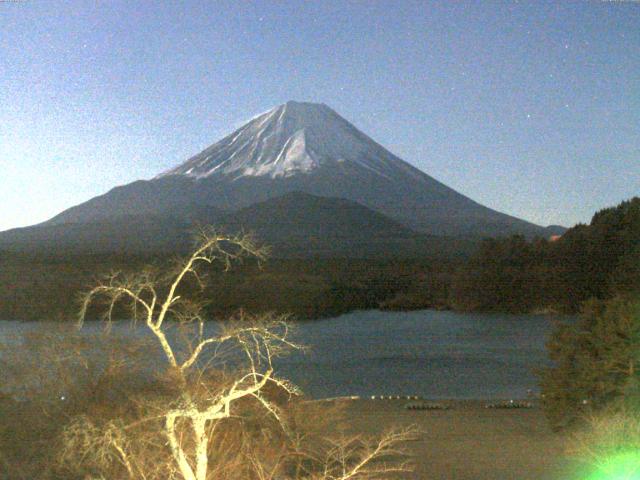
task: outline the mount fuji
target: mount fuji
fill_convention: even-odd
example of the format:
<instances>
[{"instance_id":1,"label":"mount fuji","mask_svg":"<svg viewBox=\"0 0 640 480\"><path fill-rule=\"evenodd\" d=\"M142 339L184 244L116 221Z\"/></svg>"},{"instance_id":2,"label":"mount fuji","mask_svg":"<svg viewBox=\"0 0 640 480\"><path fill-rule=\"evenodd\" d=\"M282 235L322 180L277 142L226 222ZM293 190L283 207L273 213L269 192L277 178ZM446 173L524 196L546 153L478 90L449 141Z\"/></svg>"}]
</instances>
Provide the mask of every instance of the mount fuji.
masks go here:
<instances>
[{"instance_id":1,"label":"mount fuji","mask_svg":"<svg viewBox=\"0 0 640 480\"><path fill-rule=\"evenodd\" d=\"M370 138L326 105L290 101L256 117L237 130L181 164L152 178L117 187L102 195L62 212L45 223L21 231L37 228L58 229L71 224L75 232L81 225L111 222L121 222L128 218L157 218L165 216L198 219L203 211L215 212L214 219L232 215L248 207L297 192L318 197L332 197L354 202L388 218L389 224L422 234L456 236L500 236L514 234L548 236L550 231L545 228L485 207L441 183L398 157ZM21 237L19 231L12 231L10 236L15 242ZM304 223L303 214L297 211L297 218ZM334 201L326 208L339 208ZM312 201L316 207L321 199Z\"/></svg>"}]
</instances>

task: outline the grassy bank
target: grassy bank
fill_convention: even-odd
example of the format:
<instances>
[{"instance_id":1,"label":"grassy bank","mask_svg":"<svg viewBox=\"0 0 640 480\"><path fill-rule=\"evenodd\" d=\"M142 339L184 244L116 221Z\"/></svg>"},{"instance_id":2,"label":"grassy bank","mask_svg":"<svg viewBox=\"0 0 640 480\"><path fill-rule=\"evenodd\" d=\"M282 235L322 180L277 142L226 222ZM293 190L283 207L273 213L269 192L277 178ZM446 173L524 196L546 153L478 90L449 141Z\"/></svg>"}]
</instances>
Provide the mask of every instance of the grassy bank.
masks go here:
<instances>
[{"instance_id":1,"label":"grassy bank","mask_svg":"<svg viewBox=\"0 0 640 480\"><path fill-rule=\"evenodd\" d=\"M348 400L338 402L342 404L343 428L347 431L367 435L376 435L394 426L416 425L422 433L419 439L411 443L409 448L416 464L416 472L409 478L448 480L548 480L571 479L572 466L564 453L567 439L566 435L551 431L540 409L487 409L483 401L457 401L439 402L451 407L446 410L419 411L406 409L407 400ZM327 409L336 402L325 402Z\"/></svg>"}]
</instances>

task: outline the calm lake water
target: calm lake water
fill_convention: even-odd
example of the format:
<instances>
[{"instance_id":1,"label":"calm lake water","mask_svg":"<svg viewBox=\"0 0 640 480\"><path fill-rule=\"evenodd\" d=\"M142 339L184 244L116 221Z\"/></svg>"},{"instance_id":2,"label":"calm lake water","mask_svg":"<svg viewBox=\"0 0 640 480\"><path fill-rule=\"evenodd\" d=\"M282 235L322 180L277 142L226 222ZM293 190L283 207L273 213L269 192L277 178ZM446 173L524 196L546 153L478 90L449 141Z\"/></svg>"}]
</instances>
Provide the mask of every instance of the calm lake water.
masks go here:
<instances>
[{"instance_id":1,"label":"calm lake water","mask_svg":"<svg viewBox=\"0 0 640 480\"><path fill-rule=\"evenodd\" d=\"M305 393L315 398L351 395L419 395L426 398L485 399L526 398L528 390L538 391L537 380L532 370L548 364L544 344L556 317L543 315L468 314L426 310L413 312L358 311L335 318L305 322L298 325L296 339L309 347L308 351L279 359L276 366L280 376L291 380L302 388ZM33 328L34 324L5 321L0 323L0 338ZM94 323L84 327L90 331L101 327Z\"/></svg>"}]
</instances>

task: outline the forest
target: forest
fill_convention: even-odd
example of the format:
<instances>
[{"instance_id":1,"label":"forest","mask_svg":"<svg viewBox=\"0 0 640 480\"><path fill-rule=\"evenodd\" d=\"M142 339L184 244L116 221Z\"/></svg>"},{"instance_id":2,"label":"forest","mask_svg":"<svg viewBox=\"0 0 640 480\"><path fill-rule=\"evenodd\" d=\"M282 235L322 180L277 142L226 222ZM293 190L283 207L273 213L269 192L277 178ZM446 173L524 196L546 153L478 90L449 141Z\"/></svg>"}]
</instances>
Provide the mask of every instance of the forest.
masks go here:
<instances>
[{"instance_id":1,"label":"forest","mask_svg":"<svg viewBox=\"0 0 640 480\"><path fill-rule=\"evenodd\" d=\"M213 266L208 270L210 283L203 295L212 299L210 315L221 318L233 314L241 307L255 313L273 312L288 313L301 320L332 316L358 309L382 309L409 310L429 308L513 313L548 312L577 313L585 300L611 298L617 295L637 291L640 284L640 197L596 213L588 225L578 224L557 239L527 239L521 236L478 240L476 251L471 255L466 252L437 257L351 259L347 258L271 258L262 263L247 262L220 276ZM77 295L93 283L97 275L117 271L134 270L150 263L161 268L174 260L174 253L146 255L107 254L88 255L0 252L0 318L17 320L62 319L77 312Z\"/></svg>"},{"instance_id":2,"label":"forest","mask_svg":"<svg viewBox=\"0 0 640 480\"><path fill-rule=\"evenodd\" d=\"M477 251L469 261L459 268L452 282L450 296L450 305L460 310L481 311L518 312L554 311L572 313L578 312L584 302L590 299L606 299L619 295L637 292L640 287L640 198L636 197L613 207L596 212L589 225L579 224L570 229L559 238L553 240L543 239L528 241L519 236L501 239L488 239L483 241Z\"/></svg>"}]
</instances>

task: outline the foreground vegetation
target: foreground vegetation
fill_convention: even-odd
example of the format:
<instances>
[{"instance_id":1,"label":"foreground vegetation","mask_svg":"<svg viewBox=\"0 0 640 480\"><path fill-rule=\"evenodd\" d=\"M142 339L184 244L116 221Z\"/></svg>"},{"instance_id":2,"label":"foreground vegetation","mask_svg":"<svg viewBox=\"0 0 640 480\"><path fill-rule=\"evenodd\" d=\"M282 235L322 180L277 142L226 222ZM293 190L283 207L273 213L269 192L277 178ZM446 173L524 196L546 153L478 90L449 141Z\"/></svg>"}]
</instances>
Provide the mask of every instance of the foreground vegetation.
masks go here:
<instances>
[{"instance_id":1,"label":"foreground vegetation","mask_svg":"<svg viewBox=\"0 0 640 480\"><path fill-rule=\"evenodd\" d=\"M578 321L559 324L550 339L547 346L554 365L541 371L541 382L544 404L549 420L555 427L560 428L572 425L590 415L596 414L610 408L636 408L640 406L640 296L630 295L605 301L592 300L585 305Z\"/></svg>"},{"instance_id":2,"label":"foreground vegetation","mask_svg":"<svg viewBox=\"0 0 640 480\"><path fill-rule=\"evenodd\" d=\"M595 480L609 478L637 478L640 468L640 298L637 293L627 293L605 300L592 299L584 304L578 320L559 324L551 336L547 346L553 365L540 371L543 407L550 425L555 429L570 432L566 453L579 466L580 478Z\"/></svg>"},{"instance_id":3,"label":"foreground vegetation","mask_svg":"<svg viewBox=\"0 0 640 480\"><path fill-rule=\"evenodd\" d=\"M263 260L265 252L248 237L227 237L206 231L192 254L169 270L146 269L126 274L116 272L102 279L83 296L80 323L85 319L91 305L98 304L108 325L119 308L148 332L147 337L112 338L108 333L92 338L70 330L43 331L38 335L3 342L0 393L0 476L13 479L164 479L205 480L214 478L260 480L269 478L323 480L391 478L412 471L400 445L416 436L413 429L394 430L376 439L321 437L315 434L322 421L312 414L312 408L299 401L297 388L275 374L271 360L291 349L301 348L292 339L285 319L268 315L257 317L242 316L229 322L212 337L203 336L204 304L183 289L188 278L201 285L201 265L217 263L227 270L233 262L248 257Z\"/></svg>"},{"instance_id":4,"label":"foreground vegetation","mask_svg":"<svg viewBox=\"0 0 640 480\"><path fill-rule=\"evenodd\" d=\"M585 426L573 432L568 439L566 453L569 458L573 459L582 478L589 480L620 479L636 479L640 471L640 419L638 409L621 408L610 408L600 413L589 416Z\"/></svg>"}]
</instances>

